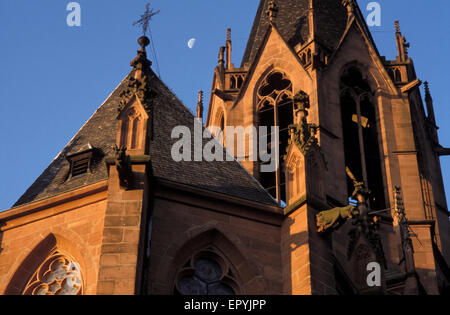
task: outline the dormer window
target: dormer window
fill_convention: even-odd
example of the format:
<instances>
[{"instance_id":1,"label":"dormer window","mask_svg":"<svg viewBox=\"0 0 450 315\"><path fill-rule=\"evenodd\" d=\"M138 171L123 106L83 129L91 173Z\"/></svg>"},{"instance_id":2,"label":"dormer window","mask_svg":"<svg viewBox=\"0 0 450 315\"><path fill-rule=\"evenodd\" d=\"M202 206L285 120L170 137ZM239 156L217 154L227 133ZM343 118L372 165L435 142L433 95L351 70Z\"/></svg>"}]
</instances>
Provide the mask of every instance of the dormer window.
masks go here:
<instances>
[{"instance_id":1,"label":"dormer window","mask_svg":"<svg viewBox=\"0 0 450 315\"><path fill-rule=\"evenodd\" d=\"M91 172L91 165L94 148L89 144L83 148L79 151L75 153L71 154L66 157L70 164L70 169L67 181L74 177L82 175Z\"/></svg>"}]
</instances>

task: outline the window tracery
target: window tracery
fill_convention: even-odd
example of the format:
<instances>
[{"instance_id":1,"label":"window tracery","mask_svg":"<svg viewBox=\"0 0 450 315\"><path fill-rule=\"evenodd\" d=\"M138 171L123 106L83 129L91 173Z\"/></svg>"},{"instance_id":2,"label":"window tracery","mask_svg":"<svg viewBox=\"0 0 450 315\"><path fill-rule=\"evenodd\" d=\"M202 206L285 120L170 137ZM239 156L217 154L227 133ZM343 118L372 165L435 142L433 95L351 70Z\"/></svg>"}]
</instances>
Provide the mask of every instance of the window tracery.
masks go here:
<instances>
[{"instance_id":1,"label":"window tracery","mask_svg":"<svg viewBox=\"0 0 450 315\"><path fill-rule=\"evenodd\" d=\"M258 100L258 105L257 103L259 124L260 127L266 127L267 133L260 132L259 137L259 141L266 141L267 145L267 154L272 146L272 127L275 126L279 127L279 138L275 137L276 142L274 146L278 151L279 155L278 166L275 173L260 173L260 181L265 189L280 202L286 199L286 182L285 173L281 171L282 159L285 153L289 143L289 126L293 124L294 120L292 83L283 73L277 72L273 72L265 78L257 92Z\"/></svg>"},{"instance_id":2,"label":"window tracery","mask_svg":"<svg viewBox=\"0 0 450 315\"><path fill-rule=\"evenodd\" d=\"M231 266L220 256L214 252L209 250L206 250L192 256L186 263L182 269L178 274L175 286L175 294L188 295L234 295L239 292L237 282L231 269Z\"/></svg>"},{"instance_id":3,"label":"window tracery","mask_svg":"<svg viewBox=\"0 0 450 315\"><path fill-rule=\"evenodd\" d=\"M80 265L71 258L58 251L56 251L43 262L29 281L24 290L22 295L81 295L83 287L82 282L82 277Z\"/></svg>"},{"instance_id":4,"label":"window tracery","mask_svg":"<svg viewBox=\"0 0 450 315\"><path fill-rule=\"evenodd\" d=\"M345 70L341 78L341 105L342 121L344 140L344 147L346 166L351 168L356 177L362 180L372 193L370 201L371 209L378 210L382 210L386 208L386 203L384 179L383 175L382 152L379 136L377 114L376 108L372 100L373 96L371 89L368 83L357 68L353 67ZM351 196L353 189L352 183L348 179L348 194Z\"/></svg>"}]
</instances>

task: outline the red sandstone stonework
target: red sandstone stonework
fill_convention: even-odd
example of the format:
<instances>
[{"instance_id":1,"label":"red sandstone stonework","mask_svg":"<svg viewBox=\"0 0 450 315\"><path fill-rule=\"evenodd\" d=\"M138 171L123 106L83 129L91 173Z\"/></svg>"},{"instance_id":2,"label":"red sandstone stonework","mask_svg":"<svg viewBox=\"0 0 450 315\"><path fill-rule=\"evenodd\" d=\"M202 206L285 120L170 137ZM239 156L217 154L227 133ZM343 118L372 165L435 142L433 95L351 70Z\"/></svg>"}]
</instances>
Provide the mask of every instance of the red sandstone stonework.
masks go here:
<instances>
[{"instance_id":1,"label":"red sandstone stonework","mask_svg":"<svg viewBox=\"0 0 450 315\"><path fill-rule=\"evenodd\" d=\"M288 202L286 208L280 207L262 187L268 182L257 161L230 162L223 164L214 162L170 163L170 132L157 133L167 127L194 119L148 67L144 44L132 64L134 68L76 139L87 139L105 152L89 172L68 182L69 165L58 160L25 195L15 208L0 214L0 294L22 294L39 267L53 269L45 264L47 257L56 250L80 267L82 278L82 294L183 294L183 281L191 276L198 260L219 267L218 277L223 289L239 294L274 294L315 295L369 293L396 294L443 293L450 285L450 225L439 160L434 143L438 142L434 118L426 115L413 65L400 41L398 60L388 61L380 57L362 19L343 8L341 1L323 0L328 6L328 11L309 1L278 0L279 14L271 23L264 16L268 1L262 0L241 68L231 65L231 33L220 52L218 65L215 70L206 126L261 126L264 122L259 110L265 105L264 88L273 77L281 77L290 83L285 95L290 101L300 90L309 98L305 125L318 127L313 148L292 142L288 148L286 161L274 176L277 197ZM406 215L414 235L412 239L414 275L407 274L402 252L403 244L389 210L381 214L379 233L384 257L382 288L372 291L365 284L364 262L377 257L373 248L363 239L357 240L353 249L348 233L353 227L347 222L339 230L324 234L318 234L316 216L321 211L348 204L350 192L347 182L346 166L354 169L360 161L345 156L346 127L342 118L342 78L346 72L355 68L370 89L375 111L371 123L376 125L377 139L371 143L380 153L379 169L381 178L377 196L383 195L386 208L394 208L393 187L401 187ZM305 40L294 42L287 39L292 33L289 11L306 14L309 27L301 30ZM110 147L127 147L123 161ZM432 106L428 89L426 106ZM292 116L292 123L299 124L298 116ZM275 116L280 124L287 117ZM246 156L252 142L246 141ZM287 194L283 196L282 187L285 183Z\"/></svg>"}]
</instances>

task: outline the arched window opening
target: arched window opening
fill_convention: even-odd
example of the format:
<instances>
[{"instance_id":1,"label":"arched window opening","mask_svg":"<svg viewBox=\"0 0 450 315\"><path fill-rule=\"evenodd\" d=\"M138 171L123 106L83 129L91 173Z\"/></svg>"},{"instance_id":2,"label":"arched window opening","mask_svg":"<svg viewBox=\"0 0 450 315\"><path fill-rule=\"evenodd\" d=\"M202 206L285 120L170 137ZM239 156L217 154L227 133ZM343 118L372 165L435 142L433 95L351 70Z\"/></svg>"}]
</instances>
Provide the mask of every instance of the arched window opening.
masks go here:
<instances>
[{"instance_id":1,"label":"arched window opening","mask_svg":"<svg viewBox=\"0 0 450 315\"><path fill-rule=\"evenodd\" d=\"M142 118L140 114L135 108L131 107L121 120L121 130L120 145L126 147L130 149L140 149L140 139L141 141L140 130Z\"/></svg>"},{"instance_id":2,"label":"arched window opening","mask_svg":"<svg viewBox=\"0 0 450 315\"><path fill-rule=\"evenodd\" d=\"M239 76L238 79L237 84L237 88L240 89L242 87L243 83L243 76Z\"/></svg>"},{"instance_id":3,"label":"arched window opening","mask_svg":"<svg viewBox=\"0 0 450 315\"><path fill-rule=\"evenodd\" d=\"M127 145L128 135L129 123L128 119L124 119L122 120L121 135L121 139L120 144L121 146L125 146Z\"/></svg>"},{"instance_id":4,"label":"arched window opening","mask_svg":"<svg viewBox=\"0 0 450 315\"><path fill-rule=\"evenodd\" d=\"M236 77L232 76L231 75L230 82L230 89L235 89L237 88L237 84Z\"/></svg>"},{"instance_id":5,"label":"arched window opening","mask_svg":"<svg viewBox=\"0 0 450 315\"><path fill-rule=\"evenodd\" d=\"M176 279L175 290L175 295L235 295L238 291L238 287L231 266L223 258L213 251L206 250L192 256L185 264L179 273Z\"/></svg>"},{"instance_id":6,"label":"arched window opening","mask_svg":"<svg viewBox=\"0 0 450 315\"><path fill-rule=\"evenodd\" d=\"M265 134L260 129L259 137L259 141L267 144L267 148L266 153L271 152L272 142L272 127L277 126L279 129L279 138L275 140L274 146L278 148L279 155L278 160L278 166L274 172L260 172L260 181L263 187L274 197L281 203L286 200L286 182L285 173L281 169L282 162L288 146L289 138L289 126L293 124L293 113L292 84L282 73L276 72L269 75L263 82L258 92L259 101L258 108L259 127L266 127L267 132ZM261 164L271 164L270 160L266 162L260 161Z\"/></svg>"},{"instance_id":7,"label":"arched window opening","mask_svg":"<svg viewBox=\"0 0 450 315\"><path fill-rule=\"evenodd\" d=\"M222 132L223 133L225 129L225 120L224 115L222 115L220 121L219 126Z\"/></svg>"},{"instance_id":8,"label":"arched window opening","mask_svg":"<svg viewBox=\"0 0 450 315\"><path fill-rule=\"evenodd\" d=\"M304 52L301 56L300 60L301 60L302 65L305 65L306 63L306 55Z\"/></svg>"},{"instance_id":9,"label":"arched window opening","mask_svg":"<svg viewBox=\"0 0 450 315\"><path fill-rule=\"evenodd\" d=\"M139 139L139 133L138 135L139 129L139 125L140 121L139 117L136 117L133 121L132 136L131 145L131 149L133 149L137 148L137 146Z\"/></svg>"},{"instance_id":10,"label":"arched window opening","mask_svg":"<svg viewBox=\"0 0 450 315\"><path fill-rule=\"evenodd\" d=\"M349 167L358 180L362 180L372 193L370 200L370 206L372 210L382 210L386 209L386 203L383 174L382 168L381 149L379 143L378 126L377 121L376 108L371 100L372 94L370 87L356 68L351 68L345 71L341 79L341 107L345 157L346 166ZM348 195L350 197L354 189L351 181L347 178Z\"/></svg>"},{"instance_id":11,"label":"arched window opening","mask_svg":"<svg viewBox=\"0 0 450 315\"><path fill-rule=\"evenodd\" d=\"M394 83L396 82L395 76L394 74L394 70L391 68L389 68L388 71L388 73Z\"/></svg>"},{"instance_id":12,"label":"arched window opening","mask_svg":"<svg viewBox=\"0 0 450 315\"><path fill-rule=\"evenodd\" d=\"M80 265L68 256L58 251L55 251L41 264L35 273L28 282L23 292L23 295L82 295L82 277Z\"/></svg>"},{"instance_id":13,"label":"arched window opening","mask_svg":"<svg viewBox=\"0 0 450 315\"><path fill-rule=\"evenodd\" d=\"M396 69L395 70L395 81L398 83L402 82L402 79L400 70L398 68Z\"/></svg>"}]
</instances>

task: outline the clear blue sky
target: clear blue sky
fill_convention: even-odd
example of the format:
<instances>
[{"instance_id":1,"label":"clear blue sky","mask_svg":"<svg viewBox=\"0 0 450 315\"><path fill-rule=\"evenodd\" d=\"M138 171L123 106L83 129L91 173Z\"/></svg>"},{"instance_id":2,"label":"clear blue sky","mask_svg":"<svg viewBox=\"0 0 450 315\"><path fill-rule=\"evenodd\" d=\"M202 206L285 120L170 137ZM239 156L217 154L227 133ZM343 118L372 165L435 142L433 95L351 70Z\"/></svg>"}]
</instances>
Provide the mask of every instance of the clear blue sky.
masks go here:
<instances>
[{"instance_id":1,"label":"clear blue sky","mask_svg":"<svg viewBox=\"0 0 450 315\"><path fill-rule=\"evenodd\" d=\"M66 23L68 0L0 0L0 115L1 119L0 130L0 210L8 209L44 170L108 96L130 70L129 63L135 56L138 48L136 40L140 33L132 24L144 11L146 0L79 0L81 7L81 27L69 28ZM151 24L162 79L190 109L195 109L197 90L203 89L209 95L213 69L216 64L219 46L224 44L227 26L233 28L233 63L239 65L259 0L195 0L191 1L169 0L153 0L152 6L162 11ZM382 26L371 28L381 54L391 59L395 58L394 20L399 19L403 33L411 43L410 56L414 59L419 79L430 80L442 145L450 147L450 97L449 92L450 62L447 55L450 50L449 28L450 1L380 0L382 11ZM442 162L447 191L450 192L450 157L445 157ZM197 38L196 46L189 50L187 43L190 38ZM359 0L364 13L368 1Z\"/></svg>"}]
</instances>

